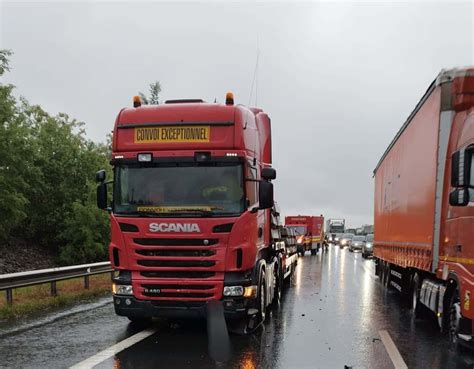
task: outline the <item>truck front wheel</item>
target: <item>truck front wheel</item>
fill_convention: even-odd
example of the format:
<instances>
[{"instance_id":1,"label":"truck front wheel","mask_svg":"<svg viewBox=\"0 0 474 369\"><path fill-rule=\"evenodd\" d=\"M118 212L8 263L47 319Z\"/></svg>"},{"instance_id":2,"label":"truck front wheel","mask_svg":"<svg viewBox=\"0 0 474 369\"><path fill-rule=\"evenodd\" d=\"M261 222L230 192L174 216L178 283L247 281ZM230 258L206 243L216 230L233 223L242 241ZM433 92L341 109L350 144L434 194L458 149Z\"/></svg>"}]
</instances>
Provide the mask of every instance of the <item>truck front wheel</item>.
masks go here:
<instances>
[{"instance_id":1,"label":"truck front wheel","mask_svg":"<svg viewBox=\"0 0 474 369\"><path fill-rule=\"evenodd\" d=\"M150 324L152 320L151 318L143 317L134 317L128 316L126 317L130 320L131 324L137 325L141 325L145 326Z\"/></svg>"},{"instance_id":2,"label":"truck front wheel","mask_svg":"<svg viewBox=\"0 0 474 369\"><path fill-rule=\"evenodd\" d=\"M458 338L461 315L461 307L460 302L459 293L456 288L456 291L452 295L450 300L449 309L449 327L448 329L450 346L453 350L457 350L459 347L459 336Z\"/></svg>"},{"instance_id":3,"label":"truck front wheel","mask_svg":"<svg viewBox=\"0 0 474 369\"><path fill-rule=\"evenodd\" d=\"M265 273L262 267L260 274L260 275L257 299L258 318L259 322L264 322L266 319L267 297L266 284Z\"/></svg>"}]
</instances>

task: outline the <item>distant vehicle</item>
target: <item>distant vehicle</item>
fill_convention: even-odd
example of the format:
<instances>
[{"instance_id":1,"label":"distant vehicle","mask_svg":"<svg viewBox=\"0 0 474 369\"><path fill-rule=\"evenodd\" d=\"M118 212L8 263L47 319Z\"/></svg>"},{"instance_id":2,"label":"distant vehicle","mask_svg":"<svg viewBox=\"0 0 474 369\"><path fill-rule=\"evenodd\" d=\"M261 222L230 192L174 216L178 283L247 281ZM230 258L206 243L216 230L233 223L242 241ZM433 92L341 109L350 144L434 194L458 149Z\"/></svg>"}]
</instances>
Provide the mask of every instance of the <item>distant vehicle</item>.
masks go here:
<instances>
[{"instance_id":1,"label":"distant vehicle","mask_svg":"<svg viewBox=\"0 0 474 369\"><path fill-rule=\"evenodd\" d=\"M350 233L347 233L343 234L339 241L339 245L341 249L345 247L345 246L349 247L351 243L354 236L354 234Z\"/></svg>"},{"instance_id":2,"label":"distant vehicle","mask_svg":"<svg viewBox=\"0 0 474 369\"><path fill-rule=\"evenodd\" d=\"M356 233L356 229L354 228L349 228L344 232L349 233L355 235Z\"/></svg>"},{"instance_id":3,"label":"distant vehicle","mask_svg":"<svg viewBox=\"0 0 474 369\"><path fill-rule=\"evenodd\" d=\"M372 234L368 234L366 237L366 241L362 248L362 256L363 258L367 258L369 255L373 255L373 245L374 235Z\"/></svg>"},{"instance_id":4,"label":"distant vehicle","mask_svg":"<svg viewBox=\"0 0 474 369\"><path fill-rule=\"evenodd\" d=\"M352 252L356 250L362 250L362 249L366 242L366 236L362 235L357 235L353 237L352 241L349 246L349 251Z\"/></svg>"},{"instance_id":5,"label":"distant vehicle","mask_svg":"<svg viewBox=\"0 0 474 369\"><path fill-rule=\"evenodd\" d=\"M363 234L367 235L369 234L373 234L373 232L374 226L372 225L364 225L361 227L363 231Z\"/></svg>"},{"instance_id":6,"label":"distant vehicle","mask_svg":"<svg viewBox=\"0 0 474 369\"><path fill-rule=\"evenodd\" d=\"M334 237L333 236L333 240L332 242L336 245L338 245L340 240L341 240L342 236L343 238L344 233L336 233Z\"/></svg>"},{"instance_id":7,"label":"distant vehicle","mask_svg":"<svg viewBox=\"0 0 474 369\"><path fill-rule=\"evenodd\" d=\"M336 234L341 234L345 232L345 219L328 219L326 223L326 227L325 231L328 236L328 241L331 243L337 243L337 240L335 240L336 236Z\"/></svg>"},{"instance_id":8,"label":"distant vehicle","mask_svg":"<svg viewBox=\"0 0 474 369\"><path fill-rule=\"evenodd\" d=\"M291 228L296 232L298 252L303 257L306 251L311 251L311 255L315 255L322 246L324 238L324 216L305 216L299 215L297 216L287 216L285 219L285 226Z\"/></svg>"}]
</instances>

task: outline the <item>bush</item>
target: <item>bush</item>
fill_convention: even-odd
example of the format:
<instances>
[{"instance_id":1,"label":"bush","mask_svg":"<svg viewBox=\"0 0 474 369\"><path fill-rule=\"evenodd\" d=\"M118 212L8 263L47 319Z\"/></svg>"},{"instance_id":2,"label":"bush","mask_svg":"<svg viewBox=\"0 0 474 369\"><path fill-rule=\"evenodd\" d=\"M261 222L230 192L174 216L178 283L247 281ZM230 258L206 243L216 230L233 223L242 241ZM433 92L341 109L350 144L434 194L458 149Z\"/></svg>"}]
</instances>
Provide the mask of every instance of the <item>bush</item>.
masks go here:
<instances>
[{"instance_id":1,"label":"bush","mask_svg":"<svg viewBox=\"0 0 474 369\"><path fill-rule=\"evenodd\" d=\"M7 245L12 235L38 244L56 254L62 264L69 264L98 261L106 259L109 234L107 214L97 209L95 203L95 171L108 167L108 150L106 145L94 143L85 137L84 124L70 118L67 114L50 115L39 106L31 105L24 99L17 101L12 94L13 86L0 84L0 215L0 242ZM0 75L9 70L8 61L9 51L0 50Z\"/></svg>"}]
</instances>

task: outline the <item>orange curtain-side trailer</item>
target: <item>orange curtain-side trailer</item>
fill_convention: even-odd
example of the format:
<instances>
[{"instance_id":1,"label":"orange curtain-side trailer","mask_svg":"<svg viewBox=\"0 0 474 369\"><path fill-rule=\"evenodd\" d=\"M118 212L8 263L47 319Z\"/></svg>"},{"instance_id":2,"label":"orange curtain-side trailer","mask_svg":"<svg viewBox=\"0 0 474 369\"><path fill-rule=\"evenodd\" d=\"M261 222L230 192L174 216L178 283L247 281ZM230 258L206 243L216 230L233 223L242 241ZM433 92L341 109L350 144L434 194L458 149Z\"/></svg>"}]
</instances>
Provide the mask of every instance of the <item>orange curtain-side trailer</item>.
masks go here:
<instances>
[{"instance_id":1,"label":"orange curtain-side trailer","mask_svg":"<svg viewBox=\"0 0 474 369\"><path fill-rule=\"evenodd\" d=\"M374 170L375 184L374 213L374 246L375 270L383 285L397 289L410 304L415 317L419 317L424 310L431 310L437 318L441 330L449 333L451 345L465 344L474 347L474 305L470 304L471 295L474 291L474 68L460 68L442 71L428 89L423 97L390 144Z\"/></svg>"}]
</instances>

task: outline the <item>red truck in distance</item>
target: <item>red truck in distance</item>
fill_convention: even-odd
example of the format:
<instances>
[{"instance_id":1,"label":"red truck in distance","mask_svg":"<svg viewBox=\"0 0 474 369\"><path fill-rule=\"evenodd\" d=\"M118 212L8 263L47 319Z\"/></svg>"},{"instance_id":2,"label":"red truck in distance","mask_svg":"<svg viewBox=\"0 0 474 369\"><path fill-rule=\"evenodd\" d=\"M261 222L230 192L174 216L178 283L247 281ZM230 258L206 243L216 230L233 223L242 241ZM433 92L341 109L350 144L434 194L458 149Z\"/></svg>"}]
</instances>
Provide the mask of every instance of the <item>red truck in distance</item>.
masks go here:
<instances>
[{"instance_id":1,"label":"red truck in distance","mask_svg":"<svg viewBox=\"0 0 474 369\"><path fill-rule=\"evenodd\" d=\"M297 216L285 216L285 226L290 227L294 230L297 236L297 245L298 253L303 257L306 251L310 251L312 255L316 255L316 254L323 244L324 240L324 216L305 216L299 215Z\"/></svg>"},{"instance_id":2,"label":"red truck in distance","mask_svg":"<svg viewBox=\"0 0 474 369\"><path fill-rule=\"evenodd\" d=\"M463 344L472 346L474 333L474 304L470 304L474 289L474 67L441 71L397 134L380 160L375 170L374 255L376 262L376 271L384 285L396 287L408 301L415 317L430 309L432 317L436 316L440 329L449 334L450 342L453 347Z\"/></svg>"},{"instance_id":3,"label":"red truck in distance","mask_svg":"<svg viewBox=\"0 0 474 369\"><path fill-rule=\"evenodd\" d=\"M277 176L272 164L270 117L260 109L234 105L233 94L227 94L225 104L205 103L201 100L172 100L160 105L142 105L138 97L134 98L134 107L122 109L116 119L113 134L111 163L114 170L112 204L107 203L107 183L104 170L97 173L97 206L110 212L111 240L109 248L110 260L115 272L113 280L113 298L116 313L133 321L160 316L205 316L209 302L217 302L223 309L227 319L239 322L243 332L248 332L265 319L268 305L279 302L283 280L294 272L297 257L286 254L284 245L273 231L279 226L272 223L275 218L272 181Z\"/></svg>"}]
</instances>

